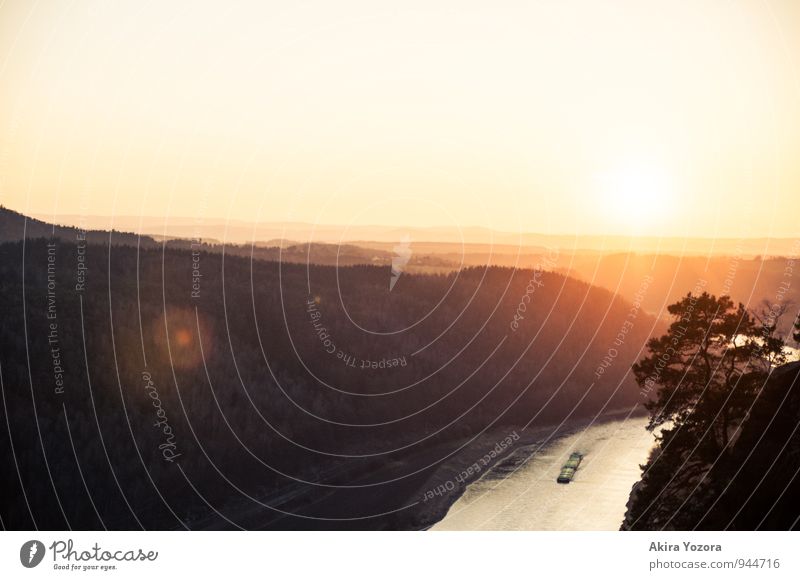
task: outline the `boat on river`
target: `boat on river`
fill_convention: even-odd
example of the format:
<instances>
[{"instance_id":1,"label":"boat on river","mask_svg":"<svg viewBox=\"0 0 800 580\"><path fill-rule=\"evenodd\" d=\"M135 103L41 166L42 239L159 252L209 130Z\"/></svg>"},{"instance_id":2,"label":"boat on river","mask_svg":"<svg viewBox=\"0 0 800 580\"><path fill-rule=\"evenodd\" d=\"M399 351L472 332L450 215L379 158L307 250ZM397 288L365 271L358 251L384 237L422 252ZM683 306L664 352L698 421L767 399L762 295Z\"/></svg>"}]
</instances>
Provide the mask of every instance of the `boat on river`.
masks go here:
<instances>
[{"instance_id":1,"label":"boat on river","mask_svg":"<svg viewBox=\"0 0 800 580\"><path fill-rule=\"evenodd\" d=\"M583 454L574 451L562 468L557 479L557 483L566 484L572 481L579 466L583 458Z\"/></svg>"}]
</instances>

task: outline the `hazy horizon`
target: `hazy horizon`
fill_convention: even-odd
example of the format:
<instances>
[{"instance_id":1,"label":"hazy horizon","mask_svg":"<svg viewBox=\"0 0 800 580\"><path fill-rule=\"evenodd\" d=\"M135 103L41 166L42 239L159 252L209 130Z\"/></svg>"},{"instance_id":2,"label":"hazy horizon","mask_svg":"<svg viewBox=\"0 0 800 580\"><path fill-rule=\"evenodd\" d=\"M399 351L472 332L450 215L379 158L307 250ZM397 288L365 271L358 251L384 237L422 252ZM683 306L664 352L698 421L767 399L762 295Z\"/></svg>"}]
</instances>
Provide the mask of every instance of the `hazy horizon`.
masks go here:
<instances>
[{"instance_id":1,"label":"hazy horizon","mask_svg":"<svg viewBox=\"0 0 800 580\"><path fill-rule=\"evenodd\" d=\"M300 220L291 221L267 220L259 222L242 218L201 218L193 217L188 214L164 215L153 214L131 215L109 215L88 213L84 214L62 213L33 213L26 216L58 225L65 225L79 227L82 220L89 224L118 223L131 223L141 221L148 225L157 221L169 225L209 225L230 224L254 226L262 225L295 226L346 228L350 225L343 222L322 220L315 222ZM419 230L445 230L460 229L465 231L474 230L482 230L511 235L536 235L557 237L628 238L644 238L716 240L797 240L797 235L775 236L753 235L737 237L725 236L713 236L645 235L612 233L604 234L560 232L556 231L548 233L532 229L515 231L489 227L476 224L465 224L458 226L449 226L438 224L418 226L407 223L401 224L393 224L376 222L359 224L358 228L391 228L397 230L408 228ZM17 208L3 206L11 210L26 215Z\"/></svg>"},{"instance_id":2,"label":"hazy horizon","mask_svg":"<svg viewBox=\"0 0 800 580\"><path fill-rule=\"evenodd\" d=\"M476 251L486 250L498 253L535 252L551 247L567 252L607 254L622 253L700 256L778 257L797 254L799 238L739 237L705 237L685 238L674 236L595 235L589 234L547 234L540 232L508 232L477 226L448 227L440 226L399 226L368 224L353 226L345 224L298 222L256 222L239 219L194 218L186 216L117 216L62 214L34 214L27 217L56 225L103 231L113 230L170 239L198 239L211 243L240 244L303 244L310 243L362 245L366 248L393 245L406 235L417 251L443 252Z\"/></svg>"}]
</instances>

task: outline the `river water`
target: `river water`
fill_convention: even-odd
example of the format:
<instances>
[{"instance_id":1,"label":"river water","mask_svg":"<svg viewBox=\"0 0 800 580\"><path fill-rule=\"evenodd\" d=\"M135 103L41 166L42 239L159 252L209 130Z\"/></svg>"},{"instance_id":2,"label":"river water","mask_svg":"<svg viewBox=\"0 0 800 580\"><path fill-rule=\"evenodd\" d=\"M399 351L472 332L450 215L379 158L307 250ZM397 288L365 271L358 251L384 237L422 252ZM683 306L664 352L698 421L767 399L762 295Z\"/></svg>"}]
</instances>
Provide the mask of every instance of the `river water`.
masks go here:
<instances>
[{"instance_id":1,"label":"river water","mask_svg":"<svg viewBox=\"0 0 800 580\"><path fill-rule=\"evenodd\" d=\"M653 435L644 428L648 420L643 417L626 418L621 418L563 432L546 444L532 444L519 448L480 479L469 485L462 496L451 506L446 516L431 529L439 530L618 530L623 520L631 487L641 476L639 465L645 462L655 442ZM557 484L556 478L563 464L574 450L585 455L573 481L568 484Z\"/></svg>"}]
</instances>

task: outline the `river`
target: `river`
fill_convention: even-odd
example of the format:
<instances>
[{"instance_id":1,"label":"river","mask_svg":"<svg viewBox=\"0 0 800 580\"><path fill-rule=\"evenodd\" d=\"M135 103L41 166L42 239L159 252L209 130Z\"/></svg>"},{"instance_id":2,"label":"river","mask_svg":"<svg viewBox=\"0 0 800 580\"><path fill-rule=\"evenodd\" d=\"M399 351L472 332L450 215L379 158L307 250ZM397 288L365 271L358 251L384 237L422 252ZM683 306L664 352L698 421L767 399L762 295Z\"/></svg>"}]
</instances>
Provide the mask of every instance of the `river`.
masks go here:
<instances>
[{"instance_id":1,"label":"river","mask_svg":"<svg viewBox=\"0 0 800 580\"><path fill-rule=\"evenodd\" d=\"M519 448L479 479L468 486L463 494L450 508L445 517L431 529L439 530L618 530L623 520L631 487L641 476L639 465L645 463L655 441L653 435L645 429L647 419L640 416L626 418L622 418L564 431L547 444L532 444ZM585 455L573 481L568 484L557 484L556 479L562 465L574 450Z\"/></svg>"}]
</instances>

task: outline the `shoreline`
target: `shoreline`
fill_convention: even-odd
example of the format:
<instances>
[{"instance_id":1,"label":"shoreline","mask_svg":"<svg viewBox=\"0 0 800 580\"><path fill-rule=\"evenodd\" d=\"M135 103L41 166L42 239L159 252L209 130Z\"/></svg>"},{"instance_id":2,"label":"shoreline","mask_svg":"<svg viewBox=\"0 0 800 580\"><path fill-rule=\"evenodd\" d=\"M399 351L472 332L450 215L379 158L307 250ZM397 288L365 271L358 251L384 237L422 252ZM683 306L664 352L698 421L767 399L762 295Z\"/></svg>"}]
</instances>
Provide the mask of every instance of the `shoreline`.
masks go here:
<instances>
[{"instance_id":1,"label":"shoreline","mask_svg":"<svg viewBox=\"0 0 800 580\"><path fill-rule=\"evenodd\" d=\"M426 508L419 511L414 517L410 529L427 531L446 517L450 509L461 497L469 486L486 476L516 453L528 447L539 445L545 449L557 441L575 432L591 426L622 419L628 416L635 417L646 415L643 408L632 410L627 408L610 411L595 418L582 418L568 421L554 432L557 425L553 424L530 428L524 430L520 427L499 428L483 434L473 443L440 465L414 496ZM516 432L519 436L513 444L505 448L503 453L498 453L490 464L470 474L469 468L480 461L486 453L511 434ZM431 497L430 490L438 490L442 492ZM448 485L448 482L458 482L458 485ZM468 477L458 477L465 473Z\"/></svg>"}]
</instances>

